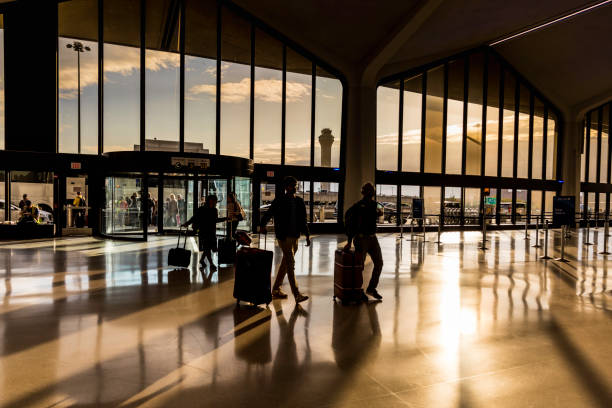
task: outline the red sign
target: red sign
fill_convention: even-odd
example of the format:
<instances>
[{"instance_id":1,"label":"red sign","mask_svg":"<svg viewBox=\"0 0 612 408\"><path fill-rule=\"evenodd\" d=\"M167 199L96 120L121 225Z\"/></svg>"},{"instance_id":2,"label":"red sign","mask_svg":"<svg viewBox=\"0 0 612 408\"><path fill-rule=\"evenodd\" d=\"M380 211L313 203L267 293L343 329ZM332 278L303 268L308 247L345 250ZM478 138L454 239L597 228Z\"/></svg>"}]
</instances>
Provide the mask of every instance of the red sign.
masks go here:
<instances>
[{"instance_id":1,"label":"red sign","mask_svg":"<svg viewBox=\"0 0 612 408\"><path fill-rule=\"evenodd\" d=\"M79 162L71 162L71 169L75 169L76 170L81 169L81 163Z\"/></svg>"},{"instance_id":2,"label":"red sign","mask_svg":"<svg viewBox=\"0 0 612 408\"><path fill-rule=\"evenodd\" d=\"M270 178L273 178L274 176L274 171L267 171L266 176Z\"/></svg>"}]
</instances>

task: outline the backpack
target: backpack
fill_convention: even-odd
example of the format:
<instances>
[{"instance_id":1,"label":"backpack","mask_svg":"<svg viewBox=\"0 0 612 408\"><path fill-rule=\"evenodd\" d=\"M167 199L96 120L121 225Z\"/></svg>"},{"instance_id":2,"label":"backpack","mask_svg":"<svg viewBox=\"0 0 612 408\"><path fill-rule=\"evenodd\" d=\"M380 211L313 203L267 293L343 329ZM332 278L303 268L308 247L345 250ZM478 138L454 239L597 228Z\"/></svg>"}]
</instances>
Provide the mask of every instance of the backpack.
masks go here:
<instances>
[{"instance_id":1,"label":"backpack","mask_svg":"<svg viewBox=\"0 0 612 408\"><path fill-rule=\"evenodd\" d=\"M356 203L347 210L345 214L345 227L346 235L352 237L357 235L359 231L361 223L361 213L359 203Z\"/></svg>"}]
</instances>

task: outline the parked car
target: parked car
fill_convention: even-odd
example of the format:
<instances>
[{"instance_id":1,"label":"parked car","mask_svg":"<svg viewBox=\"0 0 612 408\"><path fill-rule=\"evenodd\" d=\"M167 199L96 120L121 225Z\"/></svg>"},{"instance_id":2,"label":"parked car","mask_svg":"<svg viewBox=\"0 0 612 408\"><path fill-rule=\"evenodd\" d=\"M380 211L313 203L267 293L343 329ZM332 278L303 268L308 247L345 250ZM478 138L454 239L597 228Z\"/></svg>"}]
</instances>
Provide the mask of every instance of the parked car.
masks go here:
<instances>
[{"instance_id":1,"label":"parked car","mask_svg":"<svg viewBox=\"0 0 612 408\"><path fill-rule=\"evenodd\" d=\"M14 205L15 204L10 204L10 215L11 221L16 221L19 219L21 212L18 206ZM0 222L5 220L5 201L4 199L0 199Z\"/></svg>"}]
</instances>

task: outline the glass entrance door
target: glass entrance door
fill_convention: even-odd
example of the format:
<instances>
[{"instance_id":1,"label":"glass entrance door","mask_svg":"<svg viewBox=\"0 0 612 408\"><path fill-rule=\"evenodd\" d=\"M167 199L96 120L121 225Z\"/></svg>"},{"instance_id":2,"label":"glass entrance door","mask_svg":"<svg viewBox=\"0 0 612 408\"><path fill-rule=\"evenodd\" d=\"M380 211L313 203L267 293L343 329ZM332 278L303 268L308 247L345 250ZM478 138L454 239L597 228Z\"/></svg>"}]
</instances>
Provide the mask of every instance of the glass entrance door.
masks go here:
<instances>
[{"instance_id":1,"label":"glass entrance door","mask_svg":"<svg viewBox=\"0 0 612 408\"><path fill-rule=\"evenodd\" d=\"M102 211L102 230L105 235L117 237L144 239L142 202L143 192L143 181L142 177L131 177L106 177L105 182L105 192L106 204Z\"/></svg>"}]
</instances>

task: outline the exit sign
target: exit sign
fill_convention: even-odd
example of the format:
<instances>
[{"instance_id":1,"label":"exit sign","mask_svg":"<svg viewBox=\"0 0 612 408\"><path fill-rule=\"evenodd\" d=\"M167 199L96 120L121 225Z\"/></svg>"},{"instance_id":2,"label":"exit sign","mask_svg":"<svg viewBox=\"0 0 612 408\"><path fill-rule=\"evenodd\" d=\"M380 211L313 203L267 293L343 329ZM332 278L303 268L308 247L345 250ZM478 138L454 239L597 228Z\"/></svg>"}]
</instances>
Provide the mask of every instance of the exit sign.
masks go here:
<instances>
[{"instance_id":1,"label":"exit sign","mask_svg":"<svg viewBox=\"0 0 612 408\"><path fill-rule=\"evenodd\" d=\"M273 178L274 176L274 171L267 171L266 176L269 178Z\"/></svg>"},{"instance_id":2,"label":"exit sign","mask_svg":"<svg viewBox=\"0 0 612 408\"><path fill-rule=\"evenodd\" d=\"M71 162L71 169L77 170L81 169L81 163L79 162Z\"/></svg>"}]
</instances>

